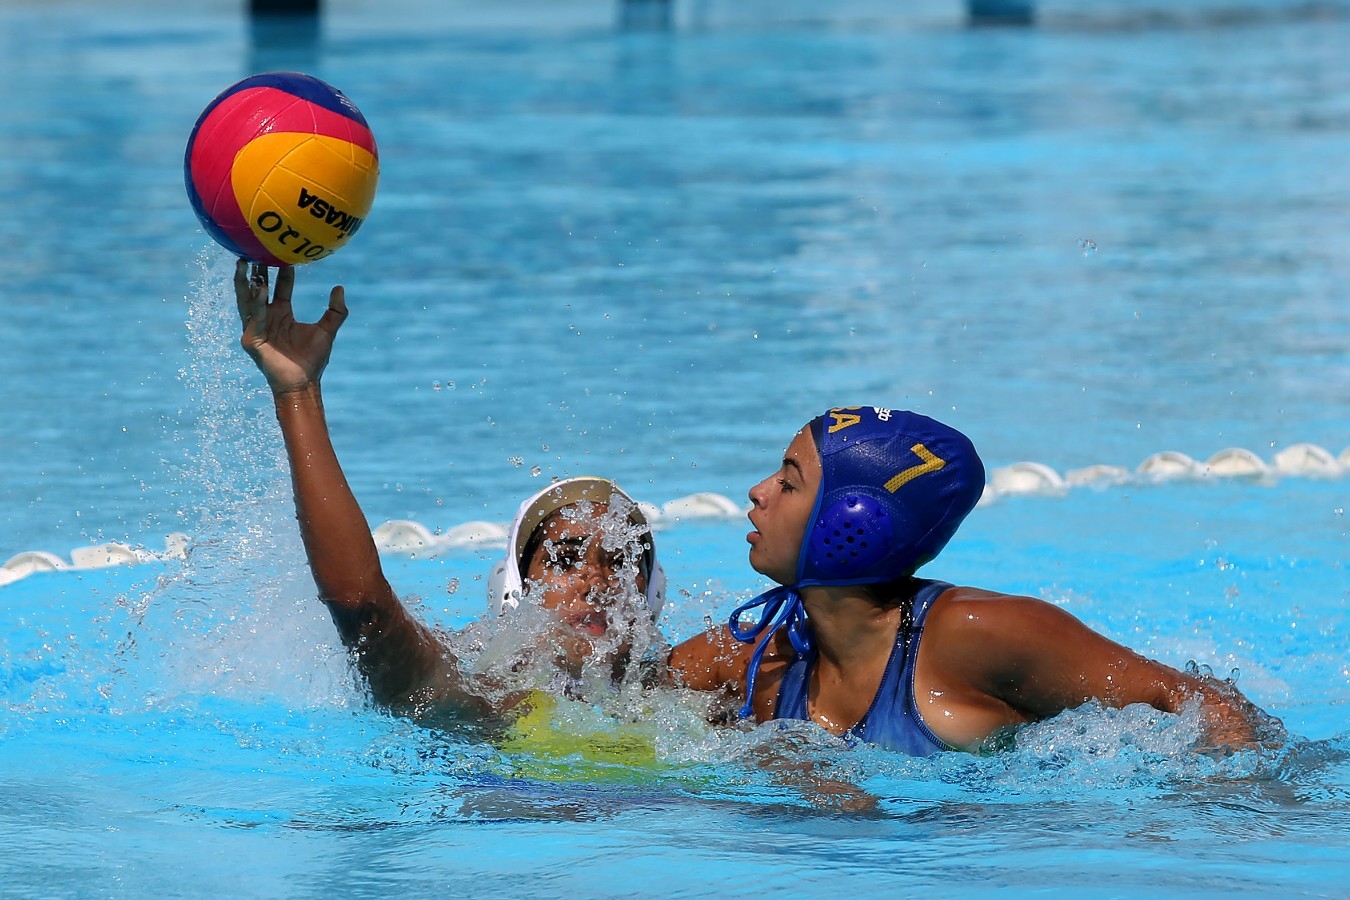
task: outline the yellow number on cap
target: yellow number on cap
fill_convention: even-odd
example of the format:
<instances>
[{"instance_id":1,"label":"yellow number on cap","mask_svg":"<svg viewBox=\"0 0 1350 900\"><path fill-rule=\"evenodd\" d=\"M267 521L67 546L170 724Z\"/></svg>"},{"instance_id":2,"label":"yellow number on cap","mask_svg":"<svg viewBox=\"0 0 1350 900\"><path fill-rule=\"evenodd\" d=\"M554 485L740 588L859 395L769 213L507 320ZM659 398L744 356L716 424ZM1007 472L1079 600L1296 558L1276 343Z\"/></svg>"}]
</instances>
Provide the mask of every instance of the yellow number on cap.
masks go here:
<instances>
[{"instance_id":1,"label":"yellow number on cap","mask_svg":"<svg viewBox=\"0 0 1350 900\"><path fill-rule=\"evenodd\" d=\"M884 486L887 491L893 493L913 479L925 474L941 470L946 465L945 461L936 456L921 443L916 443L910 450L924 462L902 470L886 482Z\"/></svg>"}]
</instances>

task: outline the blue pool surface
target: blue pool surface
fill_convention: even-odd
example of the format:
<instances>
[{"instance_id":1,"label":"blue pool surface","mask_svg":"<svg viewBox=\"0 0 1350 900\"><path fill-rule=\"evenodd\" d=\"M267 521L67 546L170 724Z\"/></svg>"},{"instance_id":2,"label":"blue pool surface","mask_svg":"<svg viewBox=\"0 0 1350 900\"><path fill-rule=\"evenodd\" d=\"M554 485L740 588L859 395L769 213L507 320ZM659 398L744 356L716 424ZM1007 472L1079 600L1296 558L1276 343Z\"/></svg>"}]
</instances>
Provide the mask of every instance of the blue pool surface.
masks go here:
<instances>
[{"instance_id":1,"label":"blue pool surface","mask_svg":"<svg viewBox=\"0 0 1350 900\"><path fill-rule=\"evenodd\" d=\"M729 896L788 890L994 896L1344 897L1350 873L1350 591L1345 510L1350 497L1350 168L1350 4L1259 1L1041 3L1034 28L968 27L959 4L673 2L668 9L584 1L514 4L331 1L320 24L251 26L236 2L0 3L0 257L0 506L0 847L0 896ZM399 522L430 542L384 555L393 584L431 622L458 628L483 613L483 580L518 500L551 478L604 473L659 513L657 540L673 589L661 627L685 638L765 586L745 563L745 490L772 470L795 429L830 405L913 407L971 435L991 472L986 498L927 576L1052 600L1106 635L1174 666L1206 665L1286 723L1286 747L1215 758L1192 752L1195 722L1148 711L1083 708L1025 729L1009 751L921 760L834 745L818 732L695 728L658 714L665 767L573 776L455 730L424 729L368 706L304 567L269 397L239 344L226 256L202 234L183 193L182 150L193 121L214 95L246 73L301 68L337 85L361 107L380 143L382 178L374 210L348 248L299 272L298 315L316 318L332 283L346 284L351 311L324 382L333 439L373 529ZM1230 447L1250 451L1264 473L1234 477L1210 462Z\"/></svg>"}]
</instances>

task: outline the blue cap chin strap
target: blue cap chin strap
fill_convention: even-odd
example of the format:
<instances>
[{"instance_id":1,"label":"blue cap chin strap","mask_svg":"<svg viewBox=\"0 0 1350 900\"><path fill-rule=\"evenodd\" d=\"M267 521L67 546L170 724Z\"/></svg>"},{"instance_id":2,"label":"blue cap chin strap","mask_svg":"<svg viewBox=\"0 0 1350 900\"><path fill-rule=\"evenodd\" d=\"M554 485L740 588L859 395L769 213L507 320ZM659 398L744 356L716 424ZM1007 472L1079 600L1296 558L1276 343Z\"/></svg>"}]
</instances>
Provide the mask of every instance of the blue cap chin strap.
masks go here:
<instances>
[{"instance_id":1,"label":"blue cap chin strap","mask_svg":"<svg viewBox=\"0 0 1350 900\"><path fill-rule=\"evenodd\" d=\"M763 655L777 630L786 624L788 636L794 649L801 655L807 655L813 646L806 616L798 590L792 586L779 586L737 607L730 616L728 628L734 638L747 643L758 640L747 671L746 700L739 712L742 718L751 717L756 681ZM742 628L740 615L758 607L763 608L758 622Z\"/></svg>"}]
</instances>

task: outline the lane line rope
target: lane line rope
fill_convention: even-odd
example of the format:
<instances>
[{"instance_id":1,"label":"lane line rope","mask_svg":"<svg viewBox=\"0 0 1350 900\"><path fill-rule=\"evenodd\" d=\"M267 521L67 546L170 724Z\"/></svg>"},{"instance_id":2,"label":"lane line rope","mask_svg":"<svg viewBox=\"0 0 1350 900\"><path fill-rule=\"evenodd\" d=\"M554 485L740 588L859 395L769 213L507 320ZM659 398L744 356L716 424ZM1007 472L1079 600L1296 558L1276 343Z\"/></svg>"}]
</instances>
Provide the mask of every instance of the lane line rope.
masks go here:
<instances>
[{"instance_id":1,"label":"lane line rope","mask_svg":"<svg viewBox=\"0 0 1350 900\"><path fill-rule=\"evenodd\" d=\"M1319 445L1299 442L1280 451L1268 462L1245 448L1227 448L1202 462L1176 451L1161 451L1146 458L1134 470L1112 465L1094 465L1061 473L1042 462L1019 462L991 470L979 505L987 505L1005 496L1028 495L1055 497L1083 487L1104 488L1125 485L1236 478L1268 486L1285 477L1338 479L1350 473L1350 446L1335 456ZM114 542L73 549L68 559L47 551L22 551L0 565L0 587L44 571L94 569L186 558L191 539L187 534L176 532L167 535L163 551L154 551ZM466 522L440 533L412 520L393 520L376 527L371 533L381 553L430 558L454 549L468 547L496 549L506 546L508 524L482 521ZM669 528L686 519L740 518L749 508L721 494L703 492L672 500L662 505L640 504L655 529Z\"/></svg>"}]
</instances>

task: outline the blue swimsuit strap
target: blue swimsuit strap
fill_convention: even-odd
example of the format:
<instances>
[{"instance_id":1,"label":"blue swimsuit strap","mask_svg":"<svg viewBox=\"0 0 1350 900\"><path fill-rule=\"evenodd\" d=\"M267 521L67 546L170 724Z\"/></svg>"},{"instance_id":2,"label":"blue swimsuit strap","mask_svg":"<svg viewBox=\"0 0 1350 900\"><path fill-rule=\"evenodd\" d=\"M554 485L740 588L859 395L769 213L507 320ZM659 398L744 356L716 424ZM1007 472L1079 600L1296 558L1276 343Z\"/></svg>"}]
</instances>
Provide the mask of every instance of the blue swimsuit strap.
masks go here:
<instances>
[{"instance_id":1,"label":"blue swimsuit strap","mask_svg":"<svg viewBox=\"0 0 1350 900\"><path fill-rule=\"evenodd\" d=\"M791 644L799 655L805 656L814 648L799 593L794 587L779 586L734 609L729 619L728 628L734 638L747 643L758 640L747 670L746 699L739 714L743 718L751 716L757 676L764 654L776 631L785 624ZM741 627L740 620L741 614L758 607L764 607L758 622L748 627Z\"/></svg>"}]
</instances>

